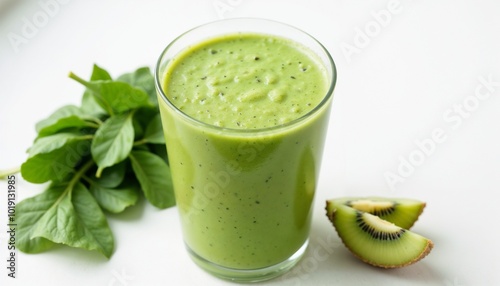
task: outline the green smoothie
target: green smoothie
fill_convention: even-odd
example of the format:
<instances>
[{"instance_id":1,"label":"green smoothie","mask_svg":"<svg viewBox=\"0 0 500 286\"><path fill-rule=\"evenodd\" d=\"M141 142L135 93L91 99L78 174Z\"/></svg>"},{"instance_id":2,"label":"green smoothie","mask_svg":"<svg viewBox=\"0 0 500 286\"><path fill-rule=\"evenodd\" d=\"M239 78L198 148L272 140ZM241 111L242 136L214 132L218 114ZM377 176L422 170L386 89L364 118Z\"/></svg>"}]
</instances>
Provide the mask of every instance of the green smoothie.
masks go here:
<instances>
[{"instance_id":1,"label":"green smoothie","mask_svg":"<svg viewBox=\"0 0 500 286\"><path fill-rule=\"evenodd\" d=\"M249 129L257 129L281 125L303 116L314 108L324 97L329 87L328 83L325 79L326 73L315 58L308 54L304 47L285 39L252 34L235 34L209 40L192 47L174 59L165 78L166 94L176 107L192 117L206 123L221 127Z\"/></svg>"},{"instance_id":2,"label":"green smoothie","mask_svg":"<svg viewBox=\"0 0 500 286\"><path fill-rule=\"evenodd\" d=\"M171 59L166 67L162 88L168 102L160 96L160 105L173 181L185 242L193 255L221 266L236 269L254 269L272 266L289 258L307 242L312 214L312 206L321 159L331 97L327 97L331 83L324 66L311 51L299 44L279 37L259 34L241 33L216 37L189 47Z\"/></svg>"}]
</instances>

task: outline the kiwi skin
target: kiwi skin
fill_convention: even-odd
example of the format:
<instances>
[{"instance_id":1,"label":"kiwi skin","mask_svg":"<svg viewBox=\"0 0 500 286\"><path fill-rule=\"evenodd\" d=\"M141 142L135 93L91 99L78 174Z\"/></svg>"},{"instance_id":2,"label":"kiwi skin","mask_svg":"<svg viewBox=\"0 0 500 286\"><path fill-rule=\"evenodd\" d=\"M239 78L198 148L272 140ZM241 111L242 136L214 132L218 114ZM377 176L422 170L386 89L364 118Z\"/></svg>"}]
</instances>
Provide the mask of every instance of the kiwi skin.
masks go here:
<instances>
[{"instance_id":1,"label":"kiwi skin","mask_svg":"<svg viewBox=\"0 0 500 286\"><path fill-rule=\"evenodd\" d=\"M327 210L327 216L332 223L343 243L350 251L356 257L364 262L373 266L384 268L398 268L408 266L419 261L428 255L432 249L434 245L432 241L408 230L400 228L394 224L368 213L362 212L346 205L342 204L336 204L331 201L327 201L326 212ZM361 235L359 234L352 234L349 229L343 229L338 221L340 216L345 216L339 219L344 220L346 217L357 218L365 216L372 222L381 228L386 228L392 230L388 234L389 236L393 236L392 240L398 239L402 236L412 237L405 241L414 240L410 242L420 243L419 244L421 251L412 257L398 262L389 262L380 256L389 256L391 255L398 256L400 250L396 249L401 245L396 244L394 247L387 248L378 256L374 256L371 254L367 254L363 255L362 251L357 248L350 239L346 239L345 236L350 235ZM369 225L367 226L373 228L373 226ZM370 256L368 258L364 256Z\"/></svg>"},{"instance_id":2,"label":"kiwi skin","mask_svg":"<svg viewBox=\"0 0 500 286\"><path fill-rule=\"evenodd\" d=\"M416 222L426 206L425 202L413 199L403 198L364 197L343 197L334 199L335 203L340 203L354 208L360 211L364 211L377 216L384 220L391 222L404 229L410 229Z\"/></svg>"}]
</instances>

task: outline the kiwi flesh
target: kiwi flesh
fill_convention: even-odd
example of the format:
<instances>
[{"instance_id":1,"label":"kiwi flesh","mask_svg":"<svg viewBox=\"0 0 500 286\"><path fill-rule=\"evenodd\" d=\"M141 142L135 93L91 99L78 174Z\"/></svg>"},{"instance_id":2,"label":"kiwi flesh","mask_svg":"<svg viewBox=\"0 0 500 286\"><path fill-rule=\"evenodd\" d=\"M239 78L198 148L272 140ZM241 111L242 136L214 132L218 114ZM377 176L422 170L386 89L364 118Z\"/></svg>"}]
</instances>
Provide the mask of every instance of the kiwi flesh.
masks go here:
<instances>
[{"instance_id":1,"label":"kiwi flesh","mask_svg":"<svg viewBox=\"0 0 500 286\"><path fill-rule=\"evenodd\" d=\"M344 197L342 198L334 199L336 203L343 204L351 207L362 212L366 212L379 217L384 220L388 221L404 229L410 229L418 219L420 215L423 211L426 205L425 202L413 199L401 198L366 197Z\"/></svg>"},{"instance_id":2,"label":"kiwi flesh","mask_svg":"<svg viewBox=\"0 0 500 286\"><path fill-rule=\"evenodd\" d=\"M327 215L335 228L344 245L357 257L363 261L374 266L385 268L396 268L410 265L422 259L430 252L433 247L433 242L429 239L380 218L367 212L364 212L338 202L329 200L326 207Z\"/></svg>"}]
</instances>

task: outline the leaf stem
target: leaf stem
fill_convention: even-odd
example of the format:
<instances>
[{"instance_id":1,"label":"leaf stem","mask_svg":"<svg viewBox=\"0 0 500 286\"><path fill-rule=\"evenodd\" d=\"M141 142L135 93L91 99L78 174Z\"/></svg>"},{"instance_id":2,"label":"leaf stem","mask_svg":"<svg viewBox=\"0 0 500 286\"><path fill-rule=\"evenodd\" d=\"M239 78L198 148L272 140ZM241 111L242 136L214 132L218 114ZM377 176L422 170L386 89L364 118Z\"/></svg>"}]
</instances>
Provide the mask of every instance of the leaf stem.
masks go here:
<instances>
[{"instance_id":1,"label":"leaf stem","mask_svg":"<svg viewBox=\"0 0 500 286\"><path fill-rule=\"evenodd\" d=\"M87 171L94 165L94 161L91 159L83 165L71 179L61 195L58 198L50 208L51 209L59 204L66 195L69 195L71 200L71 196L72 192L74 186Z\"/></svg>"},{"instance_id":2,"label":"leaf stem","mask_svg":"<svg viewBox=\"0 0 500 286\"><path fill-rule=\"evenodd\" d=\"M87 122L86 124L88 125L86 126L97 129L100 125L94 122Z\"/></svg>"},{"instance_id":3,"label":"leaf stem","mask_svg":"<svg viewBox=\"0 0 500 286\"><path fill-rule=\"evenodd\" d=\"M3 179L10 175L15 174L20 172L20 166L16 166L18 167L15 167L3 170L0 170L0 179Z\"/></svg>"},{"instance_id":4,"label":"leaf stem","mask_svg":"<svg viewBox=\"0 0 500 286\"><path fill-rule=\"evenodd\" d=\"M148 142L144 137L143 139L136 141L133 143L133 146L137 146L142 145L148 143Z\"/></svg>"},{"instance_id":5,"label":"leaf stem","mask_svg":"<svg viewBox=\"0 0 500 286\"><path fill-rule=\"evenodd\" d=\"M89 121L96 124L93 126L91 124L91 127L99 128L98 127L103 124L103 121L98 118L94 117L84 117L86 116L82 117L82 119Z\"/></svg>"},{"instance_id":6,"label":"leaf stem","mask_svg":"<svg viewBox=\"0 0 500 286\"><path fill-rule=\"evenodd\" d=\"M70 78L78 82L84 86L88 89L92 91L93 95L99 99L104 106L105 104L105 108L109 115L113 116L114 114L113 110L109 105L101 96L99 92L99 88L98 88L91 83L81 78L72 72L70 72L69 75Z\"/></svg>"},{"instance_id":7,"label":"leaf stem","mask_svg":"<svg viewBox=\"0 0 500 286\"><path fill-rule=\"evenodd\" d=\"M84 135L79 137L79 139L84 140L90 140L94 138L94 135L92 134L88 134L90 135Z\"/></svg>"},{"instance_id":8,"label":"leaf stem","mask_svg":"<svg viewBox=\"0 0 500 286\"><path fill-rule=\"evenodd\" d=\"M73 189L73 187L84 175L94 164L94 161L91 159L82 166L69 182L68 185L67 189Z\"/></svg>"},{"instance_id":9,"label":"leaf stem","mask_svg":"<svg viewBox=\"0 0 500 286\"><path fill-rule=\"evenodd\" d=\"M86 175L84 173L81 178L85 180L85 181L91 185L94 184L94 181Z\"/></svg>"},{"instance_id":10,"label":"leaf stem","mask_svg":"<svg viewBox=\"0 0 500 286\"><path fill-rule=\"evenodd\" d=\"M70 78L78 82L88 88L93 90L97 90L87 81L86 81L78 76L72 72L70 72L69 75Z\"/></svg>"}]
</instances>

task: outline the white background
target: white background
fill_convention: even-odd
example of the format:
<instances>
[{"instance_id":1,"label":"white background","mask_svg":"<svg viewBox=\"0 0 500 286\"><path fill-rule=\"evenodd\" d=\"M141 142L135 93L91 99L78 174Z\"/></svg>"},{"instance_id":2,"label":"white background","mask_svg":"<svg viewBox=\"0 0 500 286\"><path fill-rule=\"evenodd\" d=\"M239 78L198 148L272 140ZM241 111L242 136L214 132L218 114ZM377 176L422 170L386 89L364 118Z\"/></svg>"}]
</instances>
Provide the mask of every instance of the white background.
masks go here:
<instances>
[{"instance_id":1,"label":"white background","mask_svg":"<svg viewBox=\"0 0 500 286\"><path fill-rule=\"evenodd\" d=\"M270 285L500 285L500 256L497 203L500 179L500 2L492 0L462 1L389 1L314 1L189 0L185 1L84 1L68 0L10 1L0 0L0 158L0 170L19 165L27 158L25 152L35 137L34 124L64 104L78 104L84 88L67 77L69 70L87 78L95 62L116 76L143 66L153 67L162 49L179 34L199 24L230 17L263 17L288 23L309 32L327 47L337 64L338 78L320 182L317 191L310 249L306 257L286 276L262 284ZM17 279L7 278L6 181L1 181L0 189L0 285L232 285L207 274L193 264L184 251L176 208L161 211L143 202L121 214L109 216L109 222L116 239L115 252L109 261L97 253L59 247L42 254L30 255L18 252ZM413 230L432 239L436 246L427 258L414 265L397 270L381 270L361 263L345 249L324 214L325 200L333 197L370 195L417 198L427 202L427 207ZM18 180L18 201L41 192L44 187ZM13 40L14 35L25 38L22 42ZM35 29L26 29L27 22L35 25ZM491 82L485 86L480 79ZM433 139L436 132L442 135Z\"/></svg>"}]
</instances>

